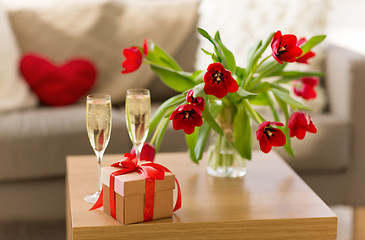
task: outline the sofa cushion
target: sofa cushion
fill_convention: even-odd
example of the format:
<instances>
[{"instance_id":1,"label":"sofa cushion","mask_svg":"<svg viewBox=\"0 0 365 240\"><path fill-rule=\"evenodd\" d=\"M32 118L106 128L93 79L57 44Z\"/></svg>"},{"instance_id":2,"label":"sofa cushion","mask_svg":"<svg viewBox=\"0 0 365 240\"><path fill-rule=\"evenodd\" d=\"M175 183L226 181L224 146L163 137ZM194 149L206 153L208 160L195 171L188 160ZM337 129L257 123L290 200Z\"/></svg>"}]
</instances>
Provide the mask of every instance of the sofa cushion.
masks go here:
<instances>
[{"instance_id":1,"label":"sofa cushion","mask_svg":"<svg viewBox=\"0 0 365 240\"><path fill-rule=\"evenodd\" d=\"M67 155L77 155L86 154L95 155L87 137L86 124L86 110L85 105L71 105L63 107L43 107L30 110L20 111L0 115L0 150L1 154L0 182L4 181L47 178L65 176L65 160ZM113 109L112 116L112 128L110 141L106 149L105 154L112 153L119 153L122 155L131 150L132 146L126 126L124 109ZM169 128L162 143L160 151L186 151L186 146L183 132L172 130L171 123ZM152 111L158 108L158 104L152 106Z\"/></svg>"},{"instance_id":2,"label":"sofa cushion","mask_svg":"<svg viewBox=\"0 0 365 240\"><path fill-rule=\"evenodd\" d=\"M20 57L20 51L18 46L6 12L4 10L2 4L0 4L0 36L1 40L0 49L0 57L1 61L0 66L0 112L35 106L37 105L37 99L35 95L31 92L26 83L21 77L18 71L18 64Z\"/></svg>"},{"instance_id":3,"label":"sofa cushion","mask_svg":"<svg viewBox=\"0 0 365 240\"><path fill-rule=\"evenodd\" d=\"M57 63L61 63L74 56L82 56L94 61L100 74L98 81L91 92L106 93L111 95L114 103L120 103L124 101L126 89L134 87L147 87L155 74L146 66L133 73L121 75L123 57L122 50L133 45L142 46L144 38L152 39L173 56L184 43L195 26L197 15L198 0L168 1L117 1L109 0L74 2L58 0L56 5L48 5L40 6L30 4L25 8L15 7L9 10L9 16L22 52L36 52L53 60Z\"/></svg>"},{"instance_id":4,"label":"sofa cushion","mask_svg":"<svg viewBox=\"0 0 365 240\"><path fill-rule=\"evenodd\" d=\"M326 173L340 172L344 170L349 166L351 159L351 125L349 121L332 114L325 114L321 115L313 115L312 119L318 130L316 134L307 133L306 137L302 141L292 137L292 145L295 152L295 157L291 158L282 148L275 149L289 164L295 170L300 173L312 173L319 172Z\"/></svg>"},{"instance_id":5,"label":"sofa cushion","mask_svg":"<svg viewBox=\"0 0 365 240\"><path fill-rule=\"evenodd\" d=\"M86 110L85 105L73 105L65 107L45 107L29 110L15 112L0 115L0 147L1 157L0 180L11 180L32 179L59 176L65 176L65 158L67 155L88 154L94 154L87 136L86 125ZM109 145L106 150L106 153L121 153L129 150L131 146L126 129L124 120L124 112L114 110L112 113L113 119L111 137Z\"/></svg>"}]
</instances>

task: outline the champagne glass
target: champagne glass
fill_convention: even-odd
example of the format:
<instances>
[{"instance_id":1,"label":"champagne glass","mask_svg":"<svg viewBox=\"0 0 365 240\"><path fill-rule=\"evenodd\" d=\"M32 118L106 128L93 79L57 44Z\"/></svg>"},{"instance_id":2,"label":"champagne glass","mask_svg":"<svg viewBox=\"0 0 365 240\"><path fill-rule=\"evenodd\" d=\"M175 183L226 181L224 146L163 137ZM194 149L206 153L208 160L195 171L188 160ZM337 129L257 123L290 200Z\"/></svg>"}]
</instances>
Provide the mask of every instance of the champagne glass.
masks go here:
<instances>
[{"instance_id":1,"label":"champagne glass","mask_svg":"<svg viewBox=\"0 0 365 240\"><path fill-rule=\"evenodd\" d=\"M125 107L127 129L131 140L134 146L137 160L137 164L139 164L141 151L148 134L150 115L151 110L150 97L150 93L148 89L129 89L127 91Z\"/></svg>"},{"instance_id":2,"label":"champagne glass","mask_svg":"<svg viewBox=\"0 0 365 240\"><path fill-rule=\"evenodd\" d=\"M110 138L112 117L111 114L111 96L104 94L94 94L87 96L86 111L86 121L88 137L90 141L92 147L96 155L98 164L98 190L93 194L85 196L84 199L87 202L91 203L95 203L99 197L102 189L100 172L101 166L101 161L106 148L108 144Z\"/></svg>"}]
</instances>

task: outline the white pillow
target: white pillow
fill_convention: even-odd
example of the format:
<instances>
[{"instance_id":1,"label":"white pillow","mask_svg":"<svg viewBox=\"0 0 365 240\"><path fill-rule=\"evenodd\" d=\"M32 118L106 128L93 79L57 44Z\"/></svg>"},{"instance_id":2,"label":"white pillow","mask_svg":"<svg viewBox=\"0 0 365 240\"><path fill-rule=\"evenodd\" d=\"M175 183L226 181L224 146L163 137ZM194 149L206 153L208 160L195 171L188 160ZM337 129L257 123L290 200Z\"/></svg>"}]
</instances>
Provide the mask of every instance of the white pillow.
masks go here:
<instances>
[{"instance_id":1,"label":"white pillow","mask_svg":"<svg viewBox=\"0 0 365 240\"><path fill-rule=\"evenodd\" d=\"M28 107L32 107L37 105L38 101L37 97L31 92L26 82L21 77L19 73L19 68L20 52L13 34L10 23L9 23L7 14L0 3L0 36L1 40L0 49L0 61L1 59L0 68L0 112L14 110Z\"/></svg>"}]
</instances>

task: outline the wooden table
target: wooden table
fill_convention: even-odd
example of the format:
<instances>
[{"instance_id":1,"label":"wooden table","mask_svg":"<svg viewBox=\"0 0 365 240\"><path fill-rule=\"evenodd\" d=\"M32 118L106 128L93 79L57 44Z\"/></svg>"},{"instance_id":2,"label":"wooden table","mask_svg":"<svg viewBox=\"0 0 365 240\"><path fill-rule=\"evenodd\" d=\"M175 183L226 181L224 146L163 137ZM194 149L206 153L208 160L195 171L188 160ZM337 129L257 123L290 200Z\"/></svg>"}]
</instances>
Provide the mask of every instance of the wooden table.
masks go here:
<instances>
[{"instance_id":1,"label":"wooden table","mask_svg":"<svg viewBox=\"0 0 365 240\"><path fill-rule=\"evenodd\" d=\"M67 156L67 213L68 239L80 240L78 239L120 239L125 236L134 239L224 239L327 239L335 240L337 233L337 217L327 206L277 154L273 152L267 155L260 152L254 152L252 161L247 162L248 173L244 178L236 179L224 179L208 176L205 171L206 163L205 159L198 166L191 162L186 153L159 153L156 160L167 167L175 173L181 185L183 200L181 209L174 213L172 218L129 225L122 225L107 214L101 209L93 211L87 211L92 206L84 201L82 197L96 190L97 169L95 156ZM122 155L106 155L103 161L106 166L120 159Z\"/></svg>"}]
</instances>

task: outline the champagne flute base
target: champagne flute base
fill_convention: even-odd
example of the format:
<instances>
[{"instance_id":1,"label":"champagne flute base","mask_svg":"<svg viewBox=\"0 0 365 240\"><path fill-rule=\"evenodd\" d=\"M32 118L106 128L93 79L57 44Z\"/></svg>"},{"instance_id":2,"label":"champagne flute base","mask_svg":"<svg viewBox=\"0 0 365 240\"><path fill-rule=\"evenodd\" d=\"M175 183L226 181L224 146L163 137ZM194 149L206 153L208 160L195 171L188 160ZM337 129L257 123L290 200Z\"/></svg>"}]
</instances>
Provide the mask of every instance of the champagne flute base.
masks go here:
<instances>
[{"instance_id":1,"label":"champagne flute base","mask_svg":"<svg viewBox=\"0 0 365 240\"><path fill-rule=\"evenodd\" d=\"M100 195L100 191L98 191L93 194L88 195L84 197L84 200L89 203L95 204L98 199Z\"/></svg>"}]
</instances>

